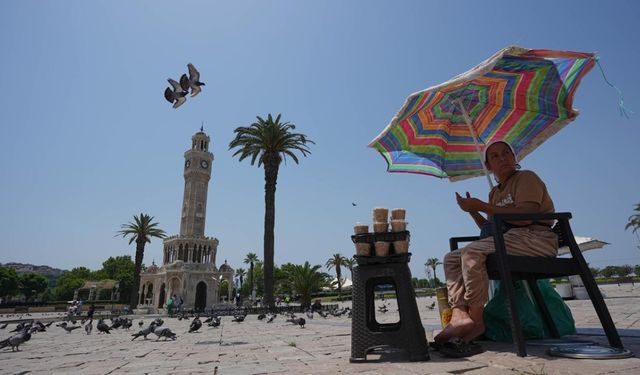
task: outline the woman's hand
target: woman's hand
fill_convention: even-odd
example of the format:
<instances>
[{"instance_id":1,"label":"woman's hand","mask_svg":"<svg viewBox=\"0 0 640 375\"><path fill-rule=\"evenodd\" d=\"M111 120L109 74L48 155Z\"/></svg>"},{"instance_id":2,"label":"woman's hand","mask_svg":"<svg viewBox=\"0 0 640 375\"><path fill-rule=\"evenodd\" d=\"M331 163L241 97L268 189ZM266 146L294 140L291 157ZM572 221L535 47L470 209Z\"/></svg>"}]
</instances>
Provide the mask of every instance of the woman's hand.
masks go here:
<instances>
[{"instance_id":1,"label":"woman's hand","mask_svg":"<svg viewBox=\"0 0 640 375\"><path fill-rule=\"evenodd\" d=\"M463 211L471 213L474 212L481 212L479 211L485 212L488 204L476 198L472 198L468 192L466 192L466 197L463 197L456 192L456 199L459 206Z\"/></svg>"}]
</instances>

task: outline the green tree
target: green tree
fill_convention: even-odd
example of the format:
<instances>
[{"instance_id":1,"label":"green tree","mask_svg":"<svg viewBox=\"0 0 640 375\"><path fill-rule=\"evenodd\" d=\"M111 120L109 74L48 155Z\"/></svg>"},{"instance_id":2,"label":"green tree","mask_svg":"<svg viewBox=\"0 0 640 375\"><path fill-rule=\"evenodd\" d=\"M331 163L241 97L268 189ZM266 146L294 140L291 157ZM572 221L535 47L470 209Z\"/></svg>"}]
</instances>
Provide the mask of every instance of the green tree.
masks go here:
<instances>
[{"instance_id":1,"label":"green tree","mask_svg":"<svg viewBox=\"0 0 640 375\"><path fill-rule=\"evenodd\" d=\"M258 258L256 254L251 252L246 255L244 262L245 264L249 264L249 287L250 287L249 291L249 295L251 295L253 288L254 290L255 285L255 281L254 268L255 264L258 260Z\"/></svg>"},{"instance_id":2,"label":"green tree","mask_svg":"<svg viewBox=\"0 0 640 375\"><path fill-rule=\"evenodd\" d=\"M628 222L625 227L625 231L631 228L633 233L638 237L638 241L640 242L640 236L638 236L638 231L640 228L640 203L636 205L634 211L636 211L636 213L630 216L628 220ZM640 243L637 247L640 249Z\"/></svg>"},{"instance_id":3,"label":"green tree","mask_svg":"<svg viewBox=\"0 0 640 375\"><path fill-rule=\"evenodd\" d=\"M337 280L338 294L339 299L341 299L342 293L342 285L343 281L341 273L341 267L344 266L346 259L345 257L338 253L336 253L325 263L325 267L329 270L335 267Z\"/></svg>"},{"instance_id":4,"label":"green tree","mask_svg":"<svg viewBox=\"0 0 640 375\"><path fill-rule=\"evenodd\" d=\"M296 126L288 122L280 122L281 114L274 119L270 113L265 120L258 116L257 121L247 127L239 127L234 130L236 135L229 145L229 149L237 148L233 155L239 156L239 162L250 156L252 166L257 162L258 167L264 166L265 180L265 212L263 245L264 249L265 293L265 304L270 307L274 306L273 292L274 274L274 237L275 215L275 197L277 180L280 164L288 155L297 165L299 162L296 151L306 157L310 152L307 145L315 143L302 134L292 132Z\"/></svg>"},{"instance_id":5,"label":"green tree","mask_svg":"<svg viewBox=\"0 0 640 375\"><path fill-rule=\"evenodd\" d=\"M96 279L101 280L107 279L117 281L121 301L126 301L130 300L133 284L133 276L135 272L135 264L129 255L125 255L121 256L111 257L104 261L100 270L95 272L100 276ZM106 290L101 292L100 299L107 299L111 298L111 290Z\"/></svg>"},{"instance_id":6,"label":"green tree","mask_svg":"<svg viewBox=\"0 0 640 375\"><path fill-rule=\"evenodd\" d=\"M74 295L74 291L82 286L85 280L90 279L91 271L85 267L76 267L69 271L64 272L57 281L56 286L53 290L52 295L55 300L68 300L72 299Z\"/></svg>"},{"instance_id":7,"label":"green tree","mask_svg":"<svg viewBox=\"0 0 640 375\"><path fill-rule=\"evenodd\" d=\"M19 279L17 274L14 268L8 267L4 267L0 266L0 296L4 299L7 297L16 295L18 291L18 285Z\"/></svg>"},{"instance_id":8,"label":"green tree","mask_svg":"<svg viewBox=\"0 0 640 375\"><path fill-rule=\"evenodd\" d=\"M640 229L640 203L636 205L634 211L638 212L637 213L629 217L628 222L625 227L625 231L626 230L631 228L634 233Z\"/></svg>"},{"instance_id":9,"label":"green tree","mask_svg":"<svg viewBox=\"0 0 640 375\"><path fill-rule=\"evenodd\" d=\"M640 277L640 265L635 265L634 268L634 274L637 276L635 277Z\"/></svg>"},{"instance_id":10,"label":"green tree","mask_svg":"<svg viewBox=\"0 0 640 375\"><path fill-rule=\"evenodd\" d=\"M625 264L626 265L617 266L618 269L616 273L619 277L625 277L632 273L633 272L633 268L631 265Z\"/></svg>"},{"instance_id":11,"label":"green tree","mask_svg":"<svg viewBox=\"0 0 640 375\"><path fill-rule=\"evenodd\" d=\"M21 293L25 296L25 300L28 301L39 294L43 292L47 289L48 283L47 278L39 274L33 273L27 273L19 276L19 289Z\"/></svg>"},{"instance_id":12,"label":"green tree","mask_svg":"<svg viewBox=\"0 0 640 375\"><path fill-rule=\"evenodd\" d=\"M616 275L618 275L618 268L615 266L607 266L601 270L601 274L606 278L610 278Z\"/></svg>"},{"instance_id":13,"label":"green tree","mask_svg":"<svg viewBox=\"0 0 640 375\"><path fill-rule=\"evenodd\" d=\"M304 265L294 265L291 269L289 277L293 292L300 296L301 304L302 307L310 306L312 294L318 292L323 287L328 284L327 277L329 275L319 272L321 266L319 265L311 266L307 260Z\"/></svg>"},{"instance_id":14,"label":"green tree","mask_svg":"<svg viewBox=\"0 0 640 375\"><path fill-rule=\"evenodd\" d=\"M295 265L291 263L286 263L279 267L275 267L274 272L275 282L277 293L284 296L287 295L291 296L295 294L291 285L290 278L294 271Z\"/></svg>"},{"instance_id":15,"label":"green tree","mask_svg":"<svg viewBox=\"0 0 640 375\"><path fill-rule=\"evenodd\" d=\"M130 296L130 306L131 310L136 309L138 300L137 293L139 288L140 276L144 254L144 250L146 243L150 243L153 237L164 239L166 236L165 231L157 227L158 223L153 221L154 218L146 214L141 213L138 217L134 215L134 221L121 225L121 229L117 232L116 236L121 235L124 237L130 236L129 244L135 241L136 245L135 263L132 286Z\"/></svg>"},{"instance_id":16,"label":"green tree","mask_svg":"<svg viewBox=\"0 0 640 375\"><path fill-rule=\"evenodd\" d=\"M228 296L229 290L229 284L228 280L225 279L220 282L220 290L219 294L220 298L225 298ZM229 302L231 301L226 301Z\"/></svg>"},{"instance_id":17,"label":"green tree","mask_svg":"<svg viewBox=\"0 0 640 375\"><path fill-rule=\"evenodd\" d=\"M243 284L244 278L245 275L246 277L246 270L245 270L242 268L237 268L235 272L236 275L239 279L239 286L237 287L241 288Z\"/></svg>"},{"instance_id":18,"label":"green tree","mask_svg":"<svg viewBox=\"0 0 640 375\"><path fill-rule=\"evenodd\" d=\"M601 274L601 270L597 267L589 267L590 270L594 278L596 278L600 276Z\"/></svg>"},{"instance_id":19,"label":"green tree","mask_svg":"<svg viewBox=\"0 0 640 375\"><path fill-rule=\"evenodd\" d=\"M437 277L436 276L436 268L437 266L442 264L439 260L438 258L429 258L425 264L424 263L425 267L429 267L432 268L433 272L433 277L432 282L433 280L433 286L435 287L439 284L436 284Z\"/></svg>"},{"instance_id":20,"label":"green tree","mask_svg":"<svg viewBox=\"0 0 640 375\"><path fill-rule=\"evenodd\" d=\"M355 260L352 256L352 258L346 258L344 262L344 266L348 268L346 269L349 269L351 278L353 281L353 268L355 264Z\"/></svg>"}]
</instances>

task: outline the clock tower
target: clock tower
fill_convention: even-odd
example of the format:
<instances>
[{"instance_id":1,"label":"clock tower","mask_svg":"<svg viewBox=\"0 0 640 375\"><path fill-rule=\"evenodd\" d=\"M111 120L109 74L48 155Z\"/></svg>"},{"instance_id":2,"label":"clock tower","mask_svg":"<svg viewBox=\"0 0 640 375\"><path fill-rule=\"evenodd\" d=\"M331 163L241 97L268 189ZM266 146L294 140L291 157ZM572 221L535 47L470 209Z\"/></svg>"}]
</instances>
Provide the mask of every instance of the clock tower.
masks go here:
<instances>
[{"instance_id":1,"label":"clock tower","mask_svg":"<svg viewBox=\"0 0 640 375\"><path fill-rule=\"evenodd\" d=\"M163 241L163 262L161 267L153 266L141 274L141 282L139 291L140 305L150 311L159 311L165 307L168 299L175 295L184 301L183 307L201 311L221 302L224 296L220 296L221 284L225 279L228 285L233 285L234 271L226 262L218 268L216 262L219 241L214 237L205 237L205 225L208 189L214 155L209 151L210 139L202 128L191 137L191 147L184 154L184 189L179 234L168 237ZM227 290L226 301L232 301L232 287Z\"/></svg>"},{"instance_id":2,"label":"clock tower","mask_svg":"<svg viewBox=\"0 0 640 375\"><path fill-rule=\"evenodd\" d=\"M184 178L185 182L182 209L181 213L180 236L191 237L204 237L207 201L208 185L211 175L213 155L209 150L210 137L205 134L202 129L192 136L192 147L184 153L185 162L184 167Z\"/></svg>"}]
</instances>

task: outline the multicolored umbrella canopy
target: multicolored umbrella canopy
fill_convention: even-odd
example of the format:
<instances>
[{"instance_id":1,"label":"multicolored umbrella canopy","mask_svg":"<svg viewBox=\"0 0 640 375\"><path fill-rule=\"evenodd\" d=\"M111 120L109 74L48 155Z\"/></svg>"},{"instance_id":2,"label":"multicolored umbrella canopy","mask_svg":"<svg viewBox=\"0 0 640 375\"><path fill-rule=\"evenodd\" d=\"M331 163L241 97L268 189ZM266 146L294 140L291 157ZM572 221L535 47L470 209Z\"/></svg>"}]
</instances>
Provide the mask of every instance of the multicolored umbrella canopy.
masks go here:
<instances>
[{"instance_id":1,"label":"multicolored umbrella canopy","mask_svg":"<svg viewBox=\"0 0 640 375\"><path fill-rule=\"evenodd\" d=\"M578 111L572 107L573 97L582 77L592 69L596 61L595 55L590 53L544 50L532 50L510 45L476 67L444 83L410 95L401 109L388 126L368 145L379 151L388 163L388 171L426 174L449 179L453 181L486 174L480 155L484 146L494 140L505 140L511 144L520 160L578 116Z\"/></svg>"}]
</instances>

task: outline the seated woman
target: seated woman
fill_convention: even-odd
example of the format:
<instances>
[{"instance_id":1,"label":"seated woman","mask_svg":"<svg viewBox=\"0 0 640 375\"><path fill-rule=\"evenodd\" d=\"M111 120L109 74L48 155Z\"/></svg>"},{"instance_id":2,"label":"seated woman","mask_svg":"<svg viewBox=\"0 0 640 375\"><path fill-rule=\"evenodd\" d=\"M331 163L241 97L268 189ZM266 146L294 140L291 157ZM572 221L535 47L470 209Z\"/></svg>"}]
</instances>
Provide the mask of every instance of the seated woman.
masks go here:
<instances>
[{"instance_id":1,"label":"seated woman","mask_svg":"<svg viewBox=\"0 0 640 375\"><path fill-rule=\"evenodd\" d=\"M554 213L554 204L543 181L532 171L520 171L513 149L509 144L503 141L489 143L484 150L483 161L498 183L490 192L488 203L470 196L467 191L465 198L456 193L457 203L463 211L468 212L480 228L486 228L493 214L520 213ZM451 321L434 339L437 344L443 344L453 339L467 343L481 335L485 329L483 319L484 306L488 299L489 281L485 266L486 256L495 251L493 236L469 243L466 247L448 253L444 258L444 269L449 301L453 311ZM504 235L507 253L512 255L553 257L557 255L558 241L556 234L551 231L552 222L516 222L508 223L510 228ZM487 218L481 215L481 212L487 214Z\"/></svg>"}]
</instances>

